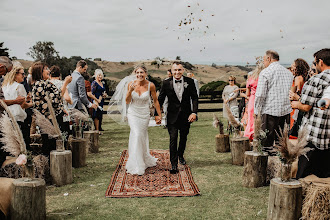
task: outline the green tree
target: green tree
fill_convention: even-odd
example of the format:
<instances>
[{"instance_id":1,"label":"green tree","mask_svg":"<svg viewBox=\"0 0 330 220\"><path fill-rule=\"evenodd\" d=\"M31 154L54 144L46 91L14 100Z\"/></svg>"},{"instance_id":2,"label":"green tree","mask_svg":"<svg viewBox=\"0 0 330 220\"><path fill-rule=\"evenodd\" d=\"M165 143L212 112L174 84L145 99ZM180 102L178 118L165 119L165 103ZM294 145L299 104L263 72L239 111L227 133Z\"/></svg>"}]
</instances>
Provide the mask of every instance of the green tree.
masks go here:
<instances>
[{"instance_id":1,"label":"green tree","mask_svg":"<svg viewBox=\"0 0 330 220\"><path fill-rule=\"evenodd\" d=\"M176 60L181 60L181 57L180 56L176 56Z\"/></svg>"},{"instance_id":2,"label":"green tree","mask_svg":"<svg viewBox=\"0 0 330 220\"><path fill-rule=\"evenodd\" d=\"M46 63L50 65L54 65L59 58L59 53L54 47L54 43L49 41L43 41L45 42L38 41L34 46L29 48L30 50L31 51L26 54L30 56L36 61L41 61Z\"/></svg>"},{"instance_id":3,"label":"green tree","mask_svg":"<svg viewBox=\"0 0 330 220\"><path fill-rule=\"evenodd\" d=\"M6 48L3 48L3 46L4 42L0 42L0 56L5 56L9 57L9 55L8 50L10 49Z\"/></svg>"}]
</instances>

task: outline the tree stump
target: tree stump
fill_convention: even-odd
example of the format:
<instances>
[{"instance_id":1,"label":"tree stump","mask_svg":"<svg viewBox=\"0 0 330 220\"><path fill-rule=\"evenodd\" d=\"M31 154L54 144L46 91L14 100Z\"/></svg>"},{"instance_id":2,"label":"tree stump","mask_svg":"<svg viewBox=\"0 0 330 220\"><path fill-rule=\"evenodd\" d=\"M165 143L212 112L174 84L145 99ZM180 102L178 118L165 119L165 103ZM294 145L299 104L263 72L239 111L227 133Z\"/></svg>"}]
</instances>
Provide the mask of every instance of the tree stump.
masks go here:
<instances>
[{"instance_id":1,"label":"tree stump","mask_svg":"<svg viewBox=\"0 0 330 220\"><path fill-rule=\"evenodd\" d=\"M92 153L97 153L99 152L99 148L98 144L99 140L99 132L97 131L85 131L84 134L84 138L87 139L88 145L87 143L87 148L86 150Z\"/></svg>"},{"instance_id":2,"label":"tree stump","mask_svg":"<svg viewBox=\"0 0 330 220\"><path fill-rule=\"evenodd\" d=\"M244 162L243 179L243 186L251 188L255 188L263 186L266 182L267 172L267 167L268 155L262 153L250 151L246 151L245 154Z\"/></svg>"},{"instance_id":3,"label":"tree stump","mask_svg":"<svg viewBox=\"0 0 330 220\"><path fill-rule=\"evenodd\" d=\"M216 152L221 152L219 153L228 152L230 151L229 136L228 134L218 134L215 136L216 142Z\"/></svg>"},{"instance_id":4,"label":"tree stump","mask_svg":"<svg viewBox=\"0 0 330 220\"><path fill-rule=\"evenodd\" d=\"M283 219L284 220L296 220L301 217L302 203L302 186L300 182L292 179L288 182L282 182L279 178L275 178L271 180L270 186L269 199L267 218L269 220Z\"/></svg>"},{"instance_id":5,"label":"tree stump","mask_svg":"<svg viewBox=\"0 0 330 220\"><path fill-rule=\"evenodd\" d=\"M72 139L70 145L70 146L72 153L72 166L76 168L86 166L86 151L87 143L86 139Z\"/></svg>"},{"instance_id":6,"label":"tree stump","mask_svg":"<svg viewBox=\"0 0 330 220\"><path fill-rule=\"evenodd\" d=\"M50 154L50 173L52 177L53 182L55 185L60 186L72 183L73 179L72 178L72 153L69 149L65 151L60 151L62 152L56 151L52 151Z\"/></svg>"},{"instance_id":7,"label":"tree stump","mask_svg":"<svg viewBox=\"0 0 330 220\"><path fill-rule=\"evenodd\" d=\"M28 219L38 220L38 219L42 220L46 219L46 187L44 179L34 179L27 181L27 178L21 178L13 180L13 190L11 202L11 219L17 219L21 220Z\"/></svg>"},{"instance_id":8,"label":"tree stump","mask_svg":"<svg viewBox=\"0 0 330 220\"><path fill-rule=\"evenodd\" d=\"M237 138L232 138L230 141L230 146L232 157L232 164L234 165L238 165L243 166L244 162L244 155L245 151L251 150L250 144L249 143L249 139L246 137L239 137Z\"/></svg>"}]
</instances>

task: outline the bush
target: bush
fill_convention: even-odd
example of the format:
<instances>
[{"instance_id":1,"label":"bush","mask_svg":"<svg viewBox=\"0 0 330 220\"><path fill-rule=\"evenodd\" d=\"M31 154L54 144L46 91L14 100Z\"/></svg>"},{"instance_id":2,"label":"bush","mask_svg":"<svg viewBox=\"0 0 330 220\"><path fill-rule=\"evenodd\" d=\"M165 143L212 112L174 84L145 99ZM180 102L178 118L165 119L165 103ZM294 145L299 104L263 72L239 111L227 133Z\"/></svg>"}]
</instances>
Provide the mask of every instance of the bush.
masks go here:
<instances>
[{"instance_id":1,"label":"bush","mask_svg":"<svg viewBox=\"0 0 330 220\"><path fill-rule=\"evenodd\" d=\"M156 90L156 91L160 90L162 81L163 80L159 77L153 77L150 75L148 75L149 81L155 84Z\"/></svg>"},{"instance_id":2,"label":"bush","mask_svg":"<svg viewBox=\"0 0 330 220\"><path fill-rule=\"evenodd\" d=\"M157 61L153 61L152 60L151 65L157 65Z\"/></svg>"},{"instance_id":3,"label":"bush","mask_svg":"<svg viewBox=\"0 0 330 220\"><path fill-rule=\"evenodd\" d=\"M209 83L204 85L200 88L200 91L220 91L222 92L225 86L229 84L228 83L223 81L213 81Z\"/></svg>"},{"instance_id":4,"label":"bush","mask_svg":"<svg viewBox=\"0 0 330 220\"><path fill-rule=\"evenodd\" d=\"M238 65L236 67L240 69L241 70L248 72L252 71L254 69L252 68Z\"/></svg>"},{"instance_id":5,"label":"bush","mask_svg":"<svg viewBox=\"0 0 330 220\"><path fill-rule=\"evenodd\" d=\"M100 58L94 58L94 61L102 61L102 59Z\"/></svg>"},{"instance_id":6,"label":"bush","mask_svg":"<svg viewBox=\"0 0 330 220\"><path fill-rule=\"evenodd\" d=\"M188 70L193 70L195 68L191 63L187 62L182 62L183 67Z\"/></svg>"},{"instance_id":7,"label":"bush","mask_svg":"<svg viewBox=\"0 0 330 220\"><path fill-rule=\"evenodd\" d=\"M124 61L120 61L121 66L122 65L125 65L125 62Z\"/></svg>"},{"instance_id":8,"label":"bush","mask_svg":"<svg viewBox=\"0 0 330 220\"><path fill-rule=\"evenodd\" d=\"M217 68L217 65L214 63L213 62L211 66L215 68Z\"/></svg>"}]
</instances>

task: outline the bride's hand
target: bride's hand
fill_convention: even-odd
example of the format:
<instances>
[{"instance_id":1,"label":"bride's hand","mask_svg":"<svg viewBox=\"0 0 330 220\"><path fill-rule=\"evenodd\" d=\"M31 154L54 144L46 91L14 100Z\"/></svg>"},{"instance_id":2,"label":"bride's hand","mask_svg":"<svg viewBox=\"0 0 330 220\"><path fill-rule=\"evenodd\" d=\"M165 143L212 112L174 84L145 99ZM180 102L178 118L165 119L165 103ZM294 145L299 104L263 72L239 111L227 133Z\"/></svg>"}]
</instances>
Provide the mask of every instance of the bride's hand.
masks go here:
<instances>
[{"instance_id":1,"label":"bride's hand","mask_svg":"<svg viewBox=\"0 0 330 220\"><path fill-rule=\"evenodd\" d=\"M130 92L134 91L135 87L136 86L134 81L130 84L129 89Z\"/></svg>"},{"instance_id":2,"label":"bride's hand","mask_svg":"<svg viewBox=\"0 0 330 220\"><path fill-rule=\"evenodd\" d=\"M155 116L155 120L156 124L161 124L161 117L159 116Z\"/></svg>"}]
</instances>

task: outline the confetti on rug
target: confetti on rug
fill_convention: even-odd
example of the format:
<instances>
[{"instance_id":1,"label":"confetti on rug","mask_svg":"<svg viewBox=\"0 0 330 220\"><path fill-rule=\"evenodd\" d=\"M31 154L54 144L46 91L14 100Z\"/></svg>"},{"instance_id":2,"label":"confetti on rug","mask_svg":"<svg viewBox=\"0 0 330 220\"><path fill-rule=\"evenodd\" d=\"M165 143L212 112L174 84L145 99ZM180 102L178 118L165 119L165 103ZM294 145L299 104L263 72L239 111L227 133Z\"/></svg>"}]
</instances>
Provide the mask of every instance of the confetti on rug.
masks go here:
<instances>
[{"instance_id":1,"label":"confetti on rug","mask_svg":"<svg viewBox=\"0 0 330 220\"><path fill-rule=\"evenodd\" d=\"M169 158L169 150L151 150L150 154L158 159L156 167L149 167L143 176L127 174L125 167L128 157L128 153L125 149L122 154L118 165L111 179L111 181L106 191L105 197L121 198L138 197L169 197L192 196L200 195L200 192L193 179L189 166L179 164L179 173L171 175L169 171L171 166Z\"/></svg>"}]
</instances>

